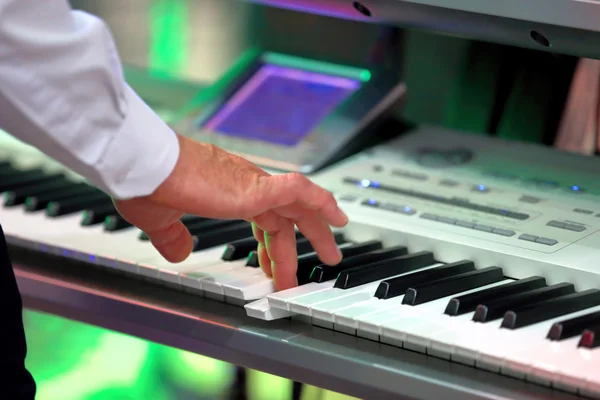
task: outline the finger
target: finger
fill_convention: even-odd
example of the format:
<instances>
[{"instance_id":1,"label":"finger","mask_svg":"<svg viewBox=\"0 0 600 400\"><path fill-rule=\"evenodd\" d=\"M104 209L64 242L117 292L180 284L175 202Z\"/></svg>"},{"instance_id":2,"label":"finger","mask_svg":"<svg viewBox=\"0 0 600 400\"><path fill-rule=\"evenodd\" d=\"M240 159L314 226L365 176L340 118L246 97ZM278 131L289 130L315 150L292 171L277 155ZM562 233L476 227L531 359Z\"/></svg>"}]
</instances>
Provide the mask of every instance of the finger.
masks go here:
<instances>
[{"instance_id":1,"label":"finger","mask_svg":"<svg viewBox=\"0 0 600 400\"><path fill-rule=\"evenodd\" d=\"M348 222L348 218L343 211L339 208L335 199L332 193L315 184L303 175L298 173L261 177L258 179L257 192L254 197L251 206L263 212L270 209L286 206L297 203L306 208L317 212L322 220L329 225L337 227L344 227Z\"/></svg>"},{"instance_id":2,"label":"finger","mask_svg":"<svg viewBox=\"0 0 600 400\"><path fill-rule=\"evenodd\" d=\"M257 250L257 253L260 267L265 274L269 277L272 277L271 260L269 257L268 253L267 248L264 243L259 243Z\"/></svg>"},{"instance_id":3,"label":"finger","mask_svg":"<svg viewBox=\"0 0 600 400\"><path fill-rule=\"evenodd\" d=\"M341 253L337 245L333 234L329 226L322 220L318 216L315 212L303 208L297 205L292 205L273 210L280 215L289 219L294 220L297 227L310 242L313 248L318 255L320 260L325 264L330 265L336 265L341 261L342 257Z\"/></svg>"},{"instance_id":4,"label":"finger","mask_svg":"<svg viewBox=\"0 0 600 400\"><path fill-rule=\"evenodd\" d=\"M177 221L164 228L153 231L146 231L147 234L152 244L167 261L175 263L185 260L190 254L193 249L193 240L188 230L181 221Z\"/></svg>"},{"instance_id":5,"label":"finger","mask_svg":"<svg viewBox=\"0 0 600 400\"><path fill-rule=\"evenodd\" d=\"M315 213L310 212L296 222L296 225L303 235L308 239L319 258L324 264L331 265L337 265L342 259L342 255L338 247L333 234L329 226L320 219L319 219Z\"/></svg>"},{"instance_id":6,"label":"finger","mask_svg":"<svg viewBox=\"0 0 600 400\"><path fill-rule=\"evenodd\" d=\"M278 218L279 229L276 234L272 235L268 232L265 237L268 254L271 260L271 268L274 282L276 290L283 290L295 287L298 285L296 274L297 270L297 263L296 236L293 221L285 218Z\"/></svg>"},{"instance_id":7,"label":"finger","mask_svg":"<svg viewBox=\"0 0 600 400\"><path fill-rule=\"evenodd\" d=\"M254 238L260 243L263 243L264 245L264 234L262 230L257 226L256 222L252 221L251 220L252 223L251 224Z\"/></svg>"},{"instance_id":8,"label":"finger","mask_svg":"<svg viewBox=\"0 0 600 400\"><path fill-rule=\"evenodd\" d=\"M267 249L265 245L264 231L257 225L253 218L252 226L253 234L258 243L257 249L257 253L259 264L262 270L268 277L272 277L271 266L271 261L268 255Z\"/></svg>"},{"instance_id":9,"label":"finger","mask_svg":"<svg viewBox=\"0 0 600 400\"><path fill-rule=\"evenodd\" d=\"M279 289L293 287L297 286L296 273L297 263L296 235L293 221L283 217L272 211L268 211L255 217L254 220L263 231L272 274L275 281L275 286Z\"/></svg>"}]
</instances>

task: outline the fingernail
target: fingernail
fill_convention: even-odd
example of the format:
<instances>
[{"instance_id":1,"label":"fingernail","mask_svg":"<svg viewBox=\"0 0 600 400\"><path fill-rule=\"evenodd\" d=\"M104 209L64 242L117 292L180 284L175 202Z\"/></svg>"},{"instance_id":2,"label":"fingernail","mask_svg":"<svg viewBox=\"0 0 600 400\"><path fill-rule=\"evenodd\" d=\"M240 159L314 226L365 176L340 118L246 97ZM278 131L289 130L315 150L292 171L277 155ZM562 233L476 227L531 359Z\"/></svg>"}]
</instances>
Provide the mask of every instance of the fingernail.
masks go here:
<instances>
[{"instance_id":1,"label":"fingernail","mask_svg":"<svg viewBox=\"0 0 600 400\"><path fill-rule=\"evenodd\" d=\"M338 212L340 216L340 217L344 219L345 223L348 223L349 219L348 217L341 208L338 207Z\"/></svg>"}]
</instances>

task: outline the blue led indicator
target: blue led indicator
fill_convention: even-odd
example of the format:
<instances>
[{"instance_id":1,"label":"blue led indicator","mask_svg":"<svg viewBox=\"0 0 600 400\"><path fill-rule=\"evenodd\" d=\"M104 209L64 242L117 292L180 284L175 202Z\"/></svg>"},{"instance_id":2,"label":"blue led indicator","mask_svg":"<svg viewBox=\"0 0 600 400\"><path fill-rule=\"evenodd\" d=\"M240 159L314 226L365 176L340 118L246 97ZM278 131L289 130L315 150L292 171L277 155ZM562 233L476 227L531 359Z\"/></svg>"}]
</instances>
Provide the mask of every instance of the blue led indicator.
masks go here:
<instances>
[{"instance_id":1,"label":"blue led indicator","mask_svg":"<svg viewBox=\"0 0 600 400\"><path fill-rule=\"evenodd\" d=\"M410 207L406 206L403 208L405 212L410 212L412 209Z\"/></svg>"},{"instance_id":2,"label":"blue led indicator","mask_svg":"<svg viewBox=\"0 0 600 400\"><path fill-rule=\"evenodd\" d=\"M485 191L486 189L484 185L478 185L477 188L479 191Z\"/></svg>"},{"instance_id":3,"label":"blue led indicator","mask_svg":"<svg viewBox=\"0 0 600 400\"><path fill-rule=\"evenodd\" d=\"M373 182L375 181L371 182L371 186L375 188L379 188L380 187L380 183L378 182Z\"/></svg>"},{"instance_id":4,"label":"blue led indicator","mask_svg":"<svg viewBox=\"0 0 600 400\"><path fill-rule=\"evenodd\" d=\"M580 191L580 187L575 185L573 185L572 187L571 185L571 190L574 191Z\"/></svg>"},{"instance_id":5,"label":"blue led indicator","mask_svg":"<svg viewBox=\"0 0 600 400\"><path fill-rule=\"evenodd\" d=\"M89 259L91 262L95 262L96 260L96 256L92 255L91 256L90 254Z\"/></svg>"},{"instance_id":6,"label":"blue led indicator","mask_svg":"<svg viewBox=\"0 0 600 400\"><path fill-rule=\"evenodd\" d=\"M377 204L377 201L373 199L368 199L368 203L371 205L373 205Z\"/></svg>"},{"instance_id":7,"label":"blue led indicator","mask_svg":"<svg viewBox=\"0 0 600 400\"><path fill-rule=\"evenodd\" d=\"M366 188L370 186L371 184L371 182L369 180L365 179L363 179L360 183L361 186Z\"/></svg>"}]
</instances>

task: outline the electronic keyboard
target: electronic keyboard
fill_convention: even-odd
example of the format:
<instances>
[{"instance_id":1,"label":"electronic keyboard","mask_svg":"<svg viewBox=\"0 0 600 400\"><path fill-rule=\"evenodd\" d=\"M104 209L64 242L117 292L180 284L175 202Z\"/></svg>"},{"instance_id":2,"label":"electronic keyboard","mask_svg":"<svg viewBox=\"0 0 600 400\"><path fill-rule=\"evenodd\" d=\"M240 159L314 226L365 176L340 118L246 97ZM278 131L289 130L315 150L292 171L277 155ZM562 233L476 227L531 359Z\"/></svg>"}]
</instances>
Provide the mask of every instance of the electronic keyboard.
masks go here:
<instances>
[{"instance_id":1,"label":"electronic keyboard","mask_svg":"<svg viewBox=\"0 0 600 400\"><path fill-rule=\"evenodd\" d=\"M321 265L309 242L298 232L298 288L277 292L258 266L255 242L248 222L185 216L183 222L198 239L193 254L181 264L171 264L160 257L143 233L119 217L109 197L20 142L3 141L4 156L0 162L0 191L5 193L0 218L10 246L70 259L137 281L162 286L168 291L225 302L256 320L266 320L281 329L281 319L311 329L325 328L340 337L407 350L548 387L593 398L600 398L600 267L596 266L600 248L600 186L597 182L600 164L596 159L581 157L527 144L507 142L423 126L395 141L359 154L311 178L333 192L352 222L334 233L345 260L333 267ZM499 398L485 395L471 398Z\"/></svg>"}]
</instances>

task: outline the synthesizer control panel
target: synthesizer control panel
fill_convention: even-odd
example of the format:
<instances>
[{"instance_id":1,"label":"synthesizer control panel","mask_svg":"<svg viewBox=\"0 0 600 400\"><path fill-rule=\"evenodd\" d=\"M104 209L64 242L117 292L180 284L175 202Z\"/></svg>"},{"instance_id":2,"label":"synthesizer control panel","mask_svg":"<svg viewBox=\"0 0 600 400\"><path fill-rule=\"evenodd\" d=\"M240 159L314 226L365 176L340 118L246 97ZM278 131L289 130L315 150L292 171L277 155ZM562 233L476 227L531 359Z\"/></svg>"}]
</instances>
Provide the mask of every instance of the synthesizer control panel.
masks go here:
<instances>
[{"instance_id":1,"label":"synthesizer control panel","mask_svg":"<svg viewBox=\"0 0 600 400\"><path fill-rule=\"evenodd\" d=\"M542 274L557 276L552 266L583 271L594 276L592 281L579 282L586 287L600 284L600 268L595 267L600 248L600 186L597 179L600 174L600 160L566 153L530 144L509 142L430 127L422 127L393 142L356 156L318 174L314 180L334 192L343 208L353 217L352 223L374 224L398 232L415 234L414 245L422 248L420 237L428 242L437 238L439 250L451 259L457 255L453 250L463 246L472 247L472 252L463 253L463 257L488 250L493 253L481 256L487 264L496 261L491 254L517 257ZM508 269L518 278L520 270L529 270L523 264ZM442 243L455 244L447 248Z\"/></svg>"}]
</instances>

